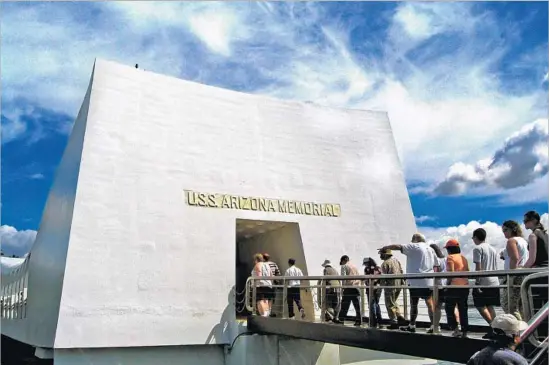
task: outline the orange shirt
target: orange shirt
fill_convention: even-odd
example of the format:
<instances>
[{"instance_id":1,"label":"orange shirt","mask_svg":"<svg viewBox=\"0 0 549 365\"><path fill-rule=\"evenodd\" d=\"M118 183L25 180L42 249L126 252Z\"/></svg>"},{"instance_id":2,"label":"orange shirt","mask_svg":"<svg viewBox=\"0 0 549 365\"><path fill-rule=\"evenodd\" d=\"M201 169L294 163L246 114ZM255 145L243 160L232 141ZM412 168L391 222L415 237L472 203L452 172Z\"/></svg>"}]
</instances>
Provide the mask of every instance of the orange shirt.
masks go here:
<instances>
[{"instance_id":1,"label":"orange shirt","mask_svg":"<svg viewBox=\"0 0 549 365\"><path fill-rule=\"evenodd\" d=\"M469 267L467 259L463 255L459 254L452 254L447 256L446 270L449 272L465 272L469 271ZM468 278L452 278L451 285L464 285L464 286L468 285Z\"/></svg>"}]
</instances>

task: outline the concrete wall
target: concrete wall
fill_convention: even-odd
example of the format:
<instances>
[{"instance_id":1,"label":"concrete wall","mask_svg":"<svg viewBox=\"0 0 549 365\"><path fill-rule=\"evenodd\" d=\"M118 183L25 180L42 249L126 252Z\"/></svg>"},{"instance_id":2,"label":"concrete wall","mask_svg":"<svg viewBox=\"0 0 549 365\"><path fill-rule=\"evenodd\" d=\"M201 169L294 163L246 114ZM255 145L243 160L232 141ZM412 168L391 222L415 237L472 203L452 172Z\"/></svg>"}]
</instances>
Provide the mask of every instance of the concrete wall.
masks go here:
<instances>
[{"instance_id":1,"label":"concrete wall","mask_svg":"<svg viewBox=\"0 0 549 365\"><path fill-rule=\"evenodd\" d=\"M201 346L184 346L164 347L142 348L117 348L95 349L56 349L54 355L54 361L55 365L136 365L154 365L158 364L167 365L194 365L198 364L209 365L224 365L224 351L222 346L208 345Z\"/></svg>"},{"instance_id":2,"label":"concrete wall","mask_svg":"<svg viewBox=\"0 0 549 365\"><path fill-rule=\"evenodd\" d=\"M85 136L91 90L90 84L58 168L54 182L48 196L38 232L31 251L29 266L28 291L26 315L26 335L23 342L38 346L51 348L54 344L59 312L68 246L70 241L74 205L81 162L81 154ZM88 261L99 261L101 257L87 257Z\"/></svg>"},{"instance_id":3,"label":"concrete wall","mask_svg":"<svg viewBox=\"0 0 549 365\"><path fill-rule=\"evenodd\" d=\"M375 254L376 248L385 243L408 241L416 227L388 119L385 113L326 108L306 103L287 102L210 87L98 60L95 66L72 221L55 342L55 348L151 346L203 344L212 340L212 332L220 326L227 326L215 336L215 343L230 343L234 325L234 307L229 298L235 279L235 219L244 219L299 222L307 273L313 275L322 274L320 264L326 257L334 260L347 253L357 265L363 256ZM340 204L342 212L339 218L243 210L202 208L186 205L183 190ZM41 250L39 261L52 263L50 254ZM52 203L50 195L45 220L53 219ZM45 293L36 284L45 282L35 276L34 293ZM66 212L65 204L57 204L55 212ZM55 183L64 179L61 167ZM39 233L37 244L45 238L46 233ZM67 249L63 242L58 250Z\"/></svg>"}]
</instances>

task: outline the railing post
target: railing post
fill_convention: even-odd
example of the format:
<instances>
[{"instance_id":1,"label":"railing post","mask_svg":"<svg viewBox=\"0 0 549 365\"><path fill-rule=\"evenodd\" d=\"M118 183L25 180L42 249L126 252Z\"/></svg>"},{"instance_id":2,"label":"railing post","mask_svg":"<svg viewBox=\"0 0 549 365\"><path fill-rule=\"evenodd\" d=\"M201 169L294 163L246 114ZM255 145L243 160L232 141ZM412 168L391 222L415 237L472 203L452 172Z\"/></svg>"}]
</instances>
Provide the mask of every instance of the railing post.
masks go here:
<instances>
[{"instance_id":1,"label":"railing post","mask_svg":"<svg viewBox=\"0 0 549 365\"><path fill-rule=\"evenodd\" d=\"M374 317L375 315L373 303L374 303L374 280L370 278L368 286L368 314L369 312L368 325L369 327L373 327L374 321Z\"/></svg>"},{"instance_id":2,"label":"railing post","mask_svg":"<svg viewBox=\"0 0 549 365\"><path fill-rule=\"evenodd\" d=\"M253 280L253 279L251 280L252 284L252 313L253 315L257 315L257 280Z\"/></svg>"},{"instance_id":3,"label":"railing post","mask_svg":"<svg viewBox=\"0 0 549 365\"><path fill-rule=\"evenodd\" d=\"M506 276L507 282L506 280L507 286L507 301L508 309L510 312L512 311L511 304L512 304L511 301L512 293L511 295L512 289L511 277L508 273ZM514 315L515 315L515 313L509 313ZM519 308L514 308L515 310Z\"/></svg>"},{"instance_id":4,"label":"railing post","mask_svg":"<svg viewBox=\"0 0 549 365\"><path fill-rule=\"evenodd\" d=\"M436 277L434 281L433 294L433 311L432 316L433 314L432 322L433 320L432 326L433 324L433 331L439 327L439 323L440 317L436 314L438 313L439 297L439 283Z\"/></svg>"},{"instance_id":5,"label":"railing post","mask_svg":"<svg viewBox=\"0 0 549 365\"><path fill-rule=\"evenodd\" d=\"M406 287L402 289L403 297L403 313L405 320L409 321L408 304L408 287L407 289Z\"/></svg>"},{"instance_id":6,"label":"railing post","mask_svg":"<svg viewBox=\"0 0 549 365\"><path fill-rule=\"evenodd\" d=\"M282 312L282 318L284 319L288 318L288 310L287 301L288 289L287 280L285 279L283 279L283 283L282 300L282 307L283 305ZM293 303L290 305L294 305Z\"/></svg>"},{"instance_id":7,"label":"railing post","mask_svg":"<svg viewBox=\"0 0 549 365\"><path fill-rule=\"evenodd\" d=\"M321 310L320 315L321 319L320 317L321 322L325 322L326 316L327 305L326 294L326 281L321 279L320 295L317 296Z\"/></svg>"}]
</instances>

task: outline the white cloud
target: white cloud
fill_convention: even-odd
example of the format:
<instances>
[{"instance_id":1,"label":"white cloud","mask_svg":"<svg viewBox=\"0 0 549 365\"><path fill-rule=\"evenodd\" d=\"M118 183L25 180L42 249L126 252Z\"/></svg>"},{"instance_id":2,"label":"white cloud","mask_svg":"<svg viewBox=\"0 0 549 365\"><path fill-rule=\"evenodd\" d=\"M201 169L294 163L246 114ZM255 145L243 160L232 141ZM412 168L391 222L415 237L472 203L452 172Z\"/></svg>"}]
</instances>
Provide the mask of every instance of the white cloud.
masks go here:
<instances>
[{"instance_id":1,"label":"white cloud","mask_svg":"<svg viewBox=\"0 0 549 365\"><path fill-rule=\"evenodd\" d=\"M44 175L40 173L35 173L30 176L31 179L35 180L39 180L44 179Z\"/></svg>"},{"instance_id":2,"label":"white cloud","mask_svg":"<svg viewBox=\"0 0 549 365\"><path fill-rule=\"evenodd\" d=\"M445 179L436 186L435 193L446 195L461 195L474 188L495 188L507 190L526 186L547 174L548 170L548 155L547 144L549 124L548 119L539 119L523 127L503 141L503 146L496 151L490 158L480 160L473 165L461 162L457 162L450 167Z\"/></svg>"},{"instance_id":3,"label":"white cloud","mask_svg":"<svg viewBox=\"0 0 549 365\"><path fill-rule=\"evenodd\" d=\"M473 11L473 5L466 3L399 3L391 19L380 13L380 20L388 25L388 32L365 38L363 44L381 44L378 53L356 53L350 41L354 25L331 17L322 3L251 3L107 2L94 5L100 10L102 21L94 28L76 18L69 8L53 3L46 7L8 8L3 13L2 63L3 97L8 103L22 97L42 106L75 115L84 93L94 57L101 57L132 65L136 63L148 70L221 86L234 85L252 92L334 106L388 111L399 153L408 181L433 183L442 179L451 161L477 161L495 151L502 140L519 126L548 114L546 96L543 89L520 89L507 94L499 75L494 73L518 32L508 32L508 24L499 24L493 14ZM426 46L427 42L450 34L461 41L453 46L443 43ZM534 53L524 67L537 63L546 67L547 54ZM23 126L13 124L10 133L15 138L25 133ZM197 43L209 50L197 57L195 53Z\"/></svg>"},{"instance_id":4,"label":"white cloud","mask_svg":"<svg viewBox=\"0 0 549 365\"><path fill-rule=\"evenodd\" d=\"M457 226L443 228L421 227L419 229L426 237L429 243L435 243L442 247L448 239L455 238L460 242L462 252L468 259L472 266L472 252L474 245L471 238L474 230L478 228L484 228L487 233L487 242L491 244L498 252L504 249L506 244L506 240L501 230L501 225L489 221L482 223L475 221ZM541 216L541 221L544 226L548 228L549 218L549 214L546 213ZM523 224L521 224L523 231L524 239L528 237L528 233ZM499 264L503 270L503 261L499 262Z\"/></svg>"},{"instance_id":5,"label":"white cloud","mask_svg":"<svg viewBox=\"0 0 549 365\"><path fill-rule=\"evenodd\" d=\"M422 222L432 221L436 220L436 217L424 215L423 216L415 217L415 221L418 223L424 223Z\"/></svg>"},{"instance_id":6,"label":"white cloud","mask_svg":"<svg viewBox=\"0 0 549 365\"><path fill-rule=\"evenodd\" d=\"M1 249L3 253L7 256L16 255L14 256L22 257L27 254L30 250L33 244L36 237L37 232L33 230L23 230L19 231L15 228L11 226L6 225L2 225L0 228L0 239Z\"/></svg>"}]
</instances>

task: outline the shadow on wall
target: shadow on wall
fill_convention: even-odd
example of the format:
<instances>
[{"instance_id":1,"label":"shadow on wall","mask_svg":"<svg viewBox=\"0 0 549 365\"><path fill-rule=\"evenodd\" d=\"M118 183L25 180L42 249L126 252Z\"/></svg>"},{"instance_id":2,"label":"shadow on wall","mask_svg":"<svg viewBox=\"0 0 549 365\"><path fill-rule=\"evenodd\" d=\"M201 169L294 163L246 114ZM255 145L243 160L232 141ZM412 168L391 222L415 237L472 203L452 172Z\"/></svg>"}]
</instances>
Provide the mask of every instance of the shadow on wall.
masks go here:
<instances>
[{"instance_id":1,"label":"shadow on wall","mask_svg":"<svg viewBox=\"0 0 549 365\"><path fill-rule=\"evenodd\" d=\"M234 339L245 326L241 323L237 323L235 313L235 286L233 286L228 294L227 302L228 302L221 316L219 323L214 326L210 332L206 340L205 344L231 344Z\"/></svg>"},{"instance_id":2,"label":"shadow on wall","mask_svg":"<svg viewBox=\"0 0 549 365\"><path fill-rule=\"evenodd\" d=\"M293 257L296 261L296 266L300 268L305 276L308 275L307 265L305 259L302 238L300 232L299 223L285 222L283 227L254 236L247 239L242 239L237 241L237 262L244 263L241 270L249 276L253 267L253 255L257 253L269 253L272 261L278 264L282 276L288 267L288 259ZM308 290L301 290L301 296L302 302L308 318L314 318L314 306L312 297L312 293ZM286 304L282 302L282 289L278 289L275 300L273 304L273 312L278 316L282 314L282 309ZM305 285L309 284L304 282Z\"/></svg>"},{"instance_id":3,"label":"shadow on wall","mask_svg":"<svg viewBox=\"0 0 549 365\"><path fill-rule=\"evenodd\" d=\"M336 356L328 356L331 358L327 358L326 354L321 360L321 355L325 346L331 346L323 343L296 339L279 339L279 357L278 355L279 364L296 365L308 365L312 364L316 365L331 364L339 364L338 353L331 354Z\"/></svg>"},{"instance_id":4,"label":"shadow on wall","mask_svg":"<svg viewBox=\"0 0 549 365\"><path fill-rule=\"evenodd\" d=\"M340 363L341 365L362 363L363 362L373 363L378 361L381 363L393 364L394 363L405 363L408 365L433 365L438 362L435 360L426 359L400 354L395 354L388 352L377 351L344 346L339 346Z\"/></svg>"}]
</instances>

